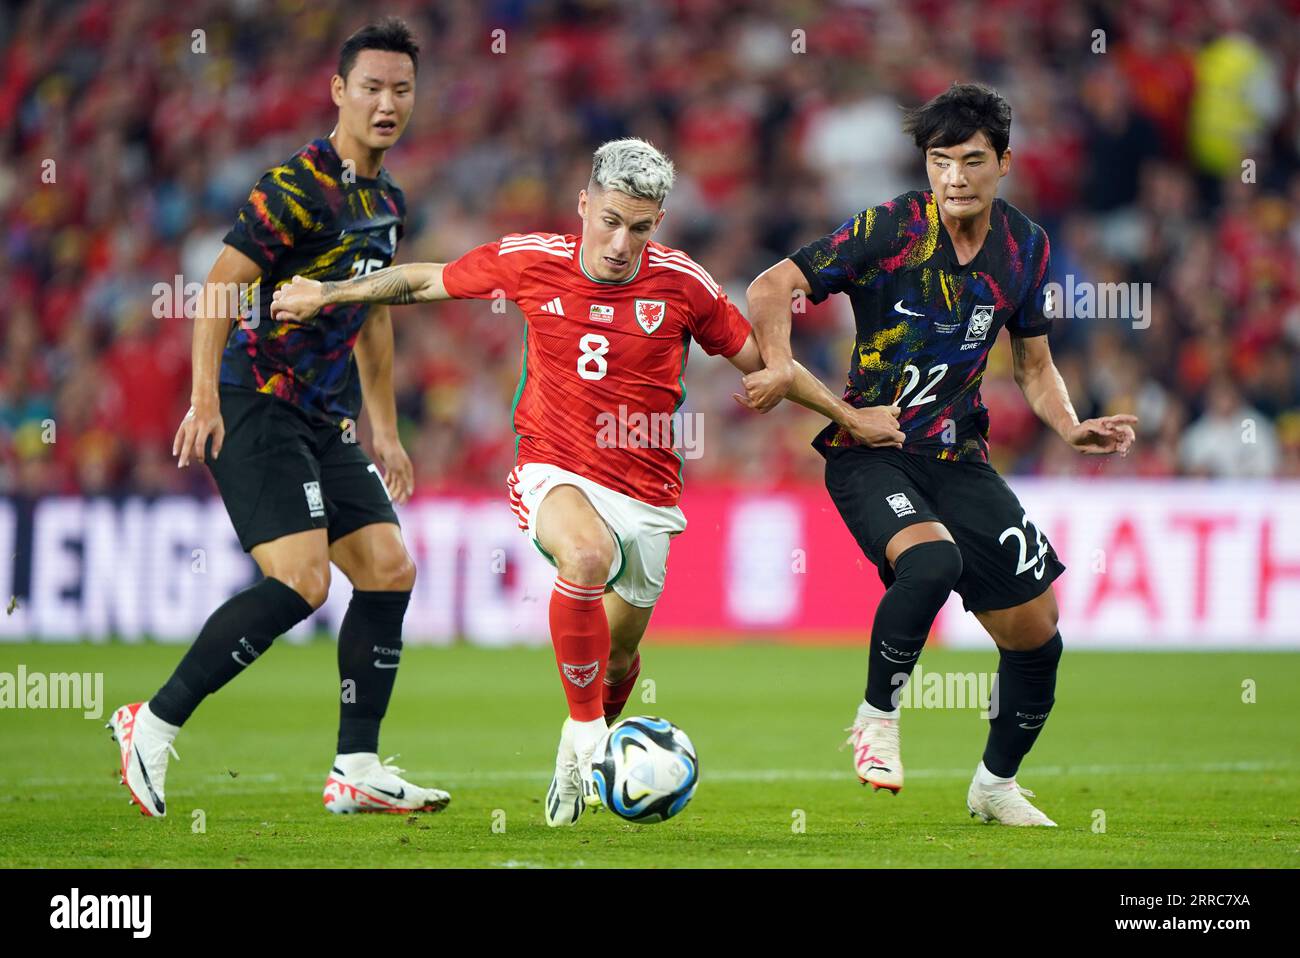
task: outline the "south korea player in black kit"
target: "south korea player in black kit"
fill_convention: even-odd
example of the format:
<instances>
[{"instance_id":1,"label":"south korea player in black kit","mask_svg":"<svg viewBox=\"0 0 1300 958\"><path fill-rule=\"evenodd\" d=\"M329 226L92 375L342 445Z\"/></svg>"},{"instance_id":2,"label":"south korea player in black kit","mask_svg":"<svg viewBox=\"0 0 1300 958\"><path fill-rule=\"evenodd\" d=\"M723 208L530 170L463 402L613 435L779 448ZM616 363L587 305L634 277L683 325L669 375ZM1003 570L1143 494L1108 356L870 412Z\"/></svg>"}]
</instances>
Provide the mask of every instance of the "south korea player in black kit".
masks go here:
<instances>
[{"instance_id":1,"label":"south korea player in black kit","mask_svg":"<svg viewBox=\"0 0 1300 958\"><path fill-rule=\"evenodd\" d=\"M412 466L398 439L392 376L393 336L388 306L339 305L303 323L272 316L272 292L298 274L329 281L360 275L390 265L403 230L406 202L381 161L402 134L413 110L418 47L405 23L391 19L361 29L344 43L329 92L339 112L336 127L266 173L253 189L209 275L194 328L192 405L173 442L179 466L204 461L213 475L241 545L254 558L264 577L216 608L173 673L151 699L118 707L109 723L121 752L121 780L145 816L164 817L165 777L173 740L198 706L268 651L276 637L307 617L327 599L332 563L350 580L354 590L338 635L339 683L318 691L341 702L336 751L324 780L323 807L335 813L439 811L451 800L446 791L414 785L378 757L379 730L394 687L402 646L402 626L416 575L392 506L412 492ZM363 393L373 426L374 448L384 476L355 441ZM241 322L235 305L210 294L224 288L248 288L252 313Z\"/></svg>"},{"instance_id":2,"label":"south korea player in black kit","mask_svg":"<svg viewBox=\"0 0 1300 958\"><path fill-rule=\"evenodd\" d=\"M987 743L966 796L969 813L985 821L1021 826L1054 826L1015 777L1051 712L1062 645L1052 583L1064 569L1053 548L988 461L988 414L978 391L989 349L1004 325L1010 335L1015 379L1036 415L1082 454L1126 454L1134 439L1135 416L1117 415L1079 422L1049 350L1048 240L1044 230L995 194L1011 165L1009 103L994 91L977 83L956 85L906 116L904 127L923 155L931 189L910 192L862 212L761 274L748 288L749 312L766 368L745 377L747 404L766 412L782 399L791 381L791 303L798 290L816 304L837 291L849 295L858 329L844 397L879 437L864 445L834 423L817 435L813 445L826 459L826 486L844 521L887 587L872 623L867 688L851 729L854 767L862 783L897 793L903 786L897 695L915 666L933 621L954 589L993 638L1000 655Z\"/></svg>"}]
</instances>

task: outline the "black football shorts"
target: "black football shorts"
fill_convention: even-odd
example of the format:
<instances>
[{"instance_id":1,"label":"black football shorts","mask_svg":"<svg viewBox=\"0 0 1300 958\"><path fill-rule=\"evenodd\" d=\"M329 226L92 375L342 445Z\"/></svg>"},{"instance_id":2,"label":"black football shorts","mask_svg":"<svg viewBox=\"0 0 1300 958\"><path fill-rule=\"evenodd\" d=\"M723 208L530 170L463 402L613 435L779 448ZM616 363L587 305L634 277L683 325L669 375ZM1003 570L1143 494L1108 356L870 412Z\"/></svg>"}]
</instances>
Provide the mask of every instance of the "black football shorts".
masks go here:
<instances>
[{"instance_id":1,"label":"black football shorts","mask_svg":"<svg viewBox=\"0 0 1300 958\"><path fill-rule=\"evenodd\" d=\"M886 587L894 581L893 569L885 557L886 546L894 534L911 525L931 520L947 527L961 553L964 571L954 587L968 611L977 612L1008 608L1025 603L1043 593L1065 568L1043 534L1027 515L1013 491L991 466L978 462L950 462L890 449L850 447L826 450L826 485L837 509L866 556L875 564Z\"/></svg>"},{"instance_id":2,"label":"black football shorts","mask_svg":"<svg viewBox=\"0 0 1300 958\"><path fill-rule=\"evenodd\" d=\"M398 523L383 478L358 443L349 440L339 425L311 417L292 403L248 389L223 385L219 391L226 436L218 459L213 460L209 446L205 457L242 546L246 553L261 543L316 528L326 528L330 543L371 523Z\"/></svg>"}]
</instances>

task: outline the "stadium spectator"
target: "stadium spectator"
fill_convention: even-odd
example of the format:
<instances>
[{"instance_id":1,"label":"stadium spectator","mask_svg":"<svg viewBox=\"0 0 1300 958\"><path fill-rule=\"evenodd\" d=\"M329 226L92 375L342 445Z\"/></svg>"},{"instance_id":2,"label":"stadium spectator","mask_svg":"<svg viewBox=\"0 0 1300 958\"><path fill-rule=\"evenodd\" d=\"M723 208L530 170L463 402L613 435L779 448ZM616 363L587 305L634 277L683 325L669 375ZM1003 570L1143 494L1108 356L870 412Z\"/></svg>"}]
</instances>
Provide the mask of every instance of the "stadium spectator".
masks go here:
<instances>
[{"instance_id":1,"label":"stadium spectator","mask_svg":"<svg viewBox=\"0 0 1300 958\"><path fill-rule=\"evenodd\" d=\"M677 159L681 176L661 232L664 242L689 248L729 291L743 290L759 269L886 195L923 184L923 167L899 129L899 104L919 104L957 79L981 79L1004 89L1016 111L1013 166L1004 195L1050 231L1054 279L1151 284L1151 323L1063 317L1053 331L1053 350L1084 416L1131 409L1142 417L1142 440L1111 474L1300 474L1300 65L1295 4L1242 0L1227 7L1158 3L1059 8L1036 0L999 0L971 31L956 0L910 5L653 4L592 4L392 1L387 9L408 19L425 44L417 114L391 169L411 207L399 261L450 259L474 245L520 227L573 230L572 199L601 140L630 133L651 139ZM201 281L226 223L263 169L328 128L334 108L324 93L338 39L360 24L354 4L133 0L36 1L0 7L0 345L0 493L211 492L205 473L160 468L188 398L188 326L175 310L154 319L154 285ZM402 428L422 488L499 488L512 460L510 415L523 323L474 303L397 309L397 389ZM717 478L767 485L818 478L821 462L808 443L818 426L796 408L753 417L732 403L733 377L696 350L688 366L686 411L706 413L705 457L689 464L688 482ZM994 425L992 457L999 468L1024 473L1078 472L1036 420L1022 415L1002 343L982 384ZM795 352L836 389L851 342L847 309L829 302L795 318ZM1257 443L1241 442L1242 418L1255 419ZM493 53L491 30L506 29L505 53ZM1093 52L1095 28L1106 29L1108 53ZM43 442L45 420L56 423L56 442Z\"/></svg>"}]
</instances>

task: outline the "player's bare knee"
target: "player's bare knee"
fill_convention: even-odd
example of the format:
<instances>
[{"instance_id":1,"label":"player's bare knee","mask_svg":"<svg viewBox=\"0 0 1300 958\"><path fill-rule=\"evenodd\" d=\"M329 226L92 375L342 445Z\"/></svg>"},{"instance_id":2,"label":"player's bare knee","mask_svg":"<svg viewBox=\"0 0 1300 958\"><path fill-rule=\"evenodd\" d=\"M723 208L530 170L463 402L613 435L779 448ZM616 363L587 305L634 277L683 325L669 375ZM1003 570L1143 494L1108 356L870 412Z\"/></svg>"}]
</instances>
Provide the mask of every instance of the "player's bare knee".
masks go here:
<instances>
[{"instance_id":1,"label":"player's bare knee","mask_svg":"<svg viewBox=\"0 0 1300 958\"><path fill-rule=\"evenodd\" d=\"M385 560L377 564L375 571L376 583L375 588L380 591L412 591L416 578L416 567L408 553L403 548L397 554L385 557Z\"/></svg>"},{"instance_id":2,"label":"player's bare knee","mask_svg":"<svg viewBox=\"0 0 1300 958\"><path fill-rule=\"evenodd\" d=\"M328 563L322 564L313 563L283 574L275 576L299 594L314 610L320 608L327 600L330 584L330 573Z\"/></svg>"},{"instance_id":3,"label":"player's bare knee","mask_svg":"<svg viewBox=\"0 0 1300 958\"><path fill-rule=\"evenodd\" d=\"M577 584L584 585L596 585L605 583L613 560L613 552L612 543L595 541L580 540L569 544L556 558L558 570L563 577Z\"/></svg>"}]
</instances>

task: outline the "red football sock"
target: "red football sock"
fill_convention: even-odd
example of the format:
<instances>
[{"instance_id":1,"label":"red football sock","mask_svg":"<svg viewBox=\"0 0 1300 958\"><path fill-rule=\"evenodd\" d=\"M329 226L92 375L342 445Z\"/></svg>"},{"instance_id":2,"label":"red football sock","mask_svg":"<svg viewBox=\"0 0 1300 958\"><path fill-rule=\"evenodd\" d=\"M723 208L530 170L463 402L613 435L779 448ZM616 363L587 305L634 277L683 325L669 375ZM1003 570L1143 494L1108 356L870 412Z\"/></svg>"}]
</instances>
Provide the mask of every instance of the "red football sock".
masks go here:
<instances>
[{"instance_id":1,"label":"red football sock","mask_svg":"<svg viewBox=\"0 0 1300 958\"><path fill-rule=\"evenodd\" d=\"M624 678L612 684L606 678L603 689L603 698L604 714L607 722L612 723L621 713L639 678L640 668L640 657L638 652L635 656Z\"/></svg>"},{"instance_id":2,"label":"red football sock","mask_svg":"<svg viewBox=\"0 0 1300 958\"><path fill-rule=\"evenodd\" d=\"M604 585L580 586L557 576L549 607L550 629L570 715L575 721L593 721L603 715L602 697L603 681L610 648L610 630L602 599Z\"/></svg>"}]
</instances>

